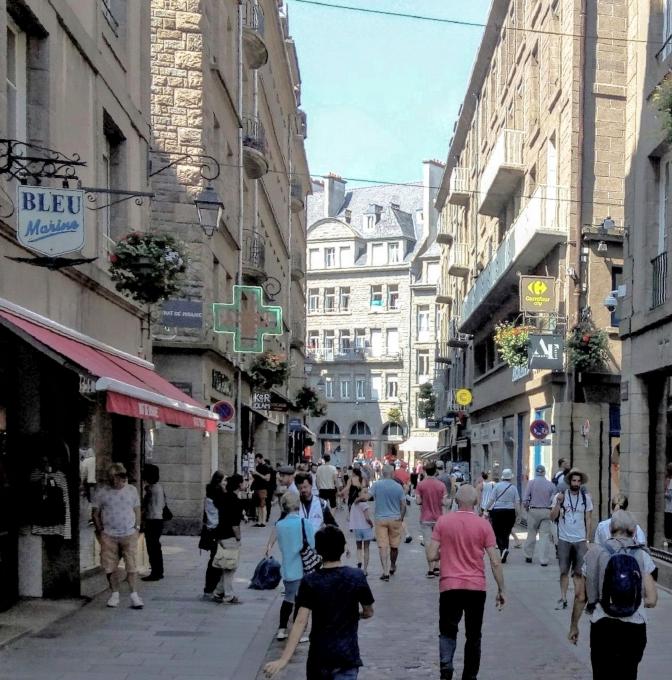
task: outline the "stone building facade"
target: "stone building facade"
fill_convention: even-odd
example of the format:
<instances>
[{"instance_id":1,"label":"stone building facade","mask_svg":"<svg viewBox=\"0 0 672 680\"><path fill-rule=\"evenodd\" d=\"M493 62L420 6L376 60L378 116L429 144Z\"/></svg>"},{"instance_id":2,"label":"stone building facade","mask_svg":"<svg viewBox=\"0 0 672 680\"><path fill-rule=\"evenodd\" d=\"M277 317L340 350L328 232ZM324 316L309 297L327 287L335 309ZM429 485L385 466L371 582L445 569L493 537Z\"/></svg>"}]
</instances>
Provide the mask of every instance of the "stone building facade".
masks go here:
<instances>
[{"instance_id":1,"label":"stone building facade","mask_svg":"<svg viewBox=\"0 0 672 680\"><path fill-rule=\"evenodd\" d=\"M227 400L237 409L232 426L207 439L195 432L167 429L157 430L152 459L159 464L175 515L174 530L199 530L204 485L218 467L228 473L245 467L245 454L254 449L266 455L273 463L288 460L288 420L302 416L291 409L294 396L303 384L305 201L310 185L304 146L307 119L300 109L301 83L295 47L289 32L286 6L271 0L183 0L152 0L152 171L170 165L170 170L151 178L156 197L152 217L153 227L176 234L187 246L191 263L183 299L203 309L202 323L193 328L173 328L157 316L153 327L155 362L165 376L188 389L206 404ZM274 398L290 410L272 413L254 408L250 371L256 355L235 353L231 335L214 333L212 303L232 301L234 284L262 285L265 302L283 307L283 335L265 340L265 348L288 359L290 375L284 385L273 387ZM217 227L210 235L200 229L195 201L204 197L222 204Z\"/></svg>"},{"instance_id":2,"label":"stone building facade","mask_svg":"<svg viewBox=\"0 0 672 680\"><path fill-rule=\"evenodd\" d=\"M618 340L618 315L607 310L602 302L622 281L623 198L625 170L623 142L626 122L626 43L614 39L627 37L625 0L529 2L509 0L493 3L452 140L437 205L441 213L438 239L442 246L442 270L437 300L441 303L438 353L444 369L437 377L438 417L447 417L453 423L441 436L453 459L470 460L474 478L483 470L511 468L520 487L540 462L550 470L561 455L588 473L599 514L604 517L613 488L610 471L618 449L620 344ZM567 338L579 323L586 334L602 330L608 335L608 361L601 369L578 371L567 361L558 370L512 369L502 361L494 341L495 325L506 321ZM518 275L552 276L557 301L554 313L521 315ZM454 402L455 389L471 388L474 402L465 409ZM531 437L530 424L543 419L549 426L548 435L539 441Z\"/></svg>"},{"instance_id":3,"label":"stone building facade","mask_svg":"<svg viewBox=\"0 0 672 680\"><path fill-rule=\"evenodd\" d=\"M668 262L672 223L670 199L672 168L672 141L663 125L666 113L658 109L669 96L669 73L672 62L672 3L662 0L657 3L624 2L629 36L634 41L629 45L626 77L622 80L626 95L626 141L625 221L626 237L624 282L625 287L620 326L623 349L622 387L622 421L624 433L620 453L620 475L622 488L629 496L630 506L647 532L650 545L668 552L672 539L672 530L664 530L666 504L665 497L666 465L672 462L672 418L670 414L672 363L670 344L672 325L671 274ZM661 574L669 584L670 574L668 565L666 575ZM659 104L656 96L657 88L662 96Z\"/></svg>"},{"instance_id":4,"label":"stone building facade","mask_svg":"<svg viewBox=\"0 0 672 680\"><path fill-rule=\"evenodd\" d=\"M420 386L431 381L434 369L435 325L435 289L438 272L439 253L436 244L436 213L432 204L443 165L435 161L425 162L423 182L416 185L384 185L346 190L346 182L333 174L313 184L313 192L308 201L307 278L307 370L311 384L321 392L328 406L325 416L309 419L309 427L317 439L313 455L314 460L328 452L337 463L347 465L359 454L380 459L394 451L407 460L436 450L436 435L430 434L416 412Z\"/></svg>"}]
</instances>

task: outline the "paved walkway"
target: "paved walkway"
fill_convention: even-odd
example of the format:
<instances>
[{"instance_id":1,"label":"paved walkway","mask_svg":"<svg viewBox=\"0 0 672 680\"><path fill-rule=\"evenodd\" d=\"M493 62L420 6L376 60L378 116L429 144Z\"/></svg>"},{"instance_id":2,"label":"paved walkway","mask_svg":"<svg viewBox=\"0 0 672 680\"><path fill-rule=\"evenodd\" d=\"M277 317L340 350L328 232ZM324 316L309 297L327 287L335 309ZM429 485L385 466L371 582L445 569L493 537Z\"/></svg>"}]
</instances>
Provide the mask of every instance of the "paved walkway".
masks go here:
<instances>
[{"instance_id":1,"label":"paved walkway","mask_svg":"<svg viewBox=\"0 0 672 680\"><path fill-rule=\"evenodd\" d=\"M127 596L118 610L106 609L104 595L65 619L0 651L0 680L226 680L255 680L263 660L277 657L283 647L273 639L277 626L280 591L266 592L246 590L247 582L261 555L269 529L243 528L243 556L237 582L243 606L218 605L199 599L207 556L198 554L195 538L165 537L167 578L157 583L143 584L144 611L127 609ZM503 612L495 611L491 589L486 609L481 680L537 679L580 680L590 678L586 622L577 648L566 642L570 611L557 612L553 609L557 596L557 569L525 564L521 550L513 550L505 571L509 601ZM365 665L359 680L405 680L438 678L438 582L425 579L424 552L417 539L416 509L409 521L414 533L414 543L402 546L398 572L389 584L379 581L380 568L374 543L369 577L376 599L374 618L360 625L361 648ZM649 642L639 676L644 679L667 677L672 666L672 651L668 639L669 620L672 616L672 596L662 592L658 608L650 612ZM281 678L303 678L307 645L302 645L294 662ZM462 641L455 661L461 667Z\"/></svg>"}]
</instances>

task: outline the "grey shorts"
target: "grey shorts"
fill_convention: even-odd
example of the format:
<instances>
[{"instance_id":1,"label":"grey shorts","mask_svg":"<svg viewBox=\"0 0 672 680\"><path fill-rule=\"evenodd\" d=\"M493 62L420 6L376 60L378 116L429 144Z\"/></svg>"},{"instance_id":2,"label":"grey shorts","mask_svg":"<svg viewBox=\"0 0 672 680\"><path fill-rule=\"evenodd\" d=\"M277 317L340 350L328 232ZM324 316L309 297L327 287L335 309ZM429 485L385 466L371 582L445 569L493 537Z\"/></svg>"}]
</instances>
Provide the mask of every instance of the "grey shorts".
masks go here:
<instances>
[{"instance_id":1,"label":"grey shorts","mask_svg":"<svg viewBox=\"0 0 672 680\"><path fill-rule=\"evenodd\" d=\"M582 568L585 556L588 550L588 545L586 541L571 543L560 539L558 542L558 555L560 571L561 574L569 574L571 569L572 576L577 576L581 575Z\"/></svg>"},{"instance_id":2,"label":"grey shorts","mask_svg":"<svg viewBox=\"0 0 672 680\"><path fill-rule=\"evenodd\" d=\"M296 580L290 580L292 581L283 580L283 583L285 591L283 598L284 602L294 603L301 583L301 579Z\"/></svg>"}]
</instances>

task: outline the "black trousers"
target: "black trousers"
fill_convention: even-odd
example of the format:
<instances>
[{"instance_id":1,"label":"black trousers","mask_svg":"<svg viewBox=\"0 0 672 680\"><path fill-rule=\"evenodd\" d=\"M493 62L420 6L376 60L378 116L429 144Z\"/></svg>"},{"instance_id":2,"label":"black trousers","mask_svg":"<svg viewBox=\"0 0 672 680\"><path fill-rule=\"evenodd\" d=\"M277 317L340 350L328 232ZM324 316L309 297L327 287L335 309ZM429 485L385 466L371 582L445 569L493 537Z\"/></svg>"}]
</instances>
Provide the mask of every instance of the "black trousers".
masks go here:
<instances>
[{"instance_id":1,"label":"black trousers","mask_svg":"<svg viewBox=\"0 0 672 680\"><path fill-rule=\"evenodd\" d=\"M442 673L452 673L458 627L463 615L465 620L465 639L463 680L476 680L479 671L481 654L481 633L486 595L486 591L466 590L448 590L440 593L440 616L439 620L440 640L440 667Z\"/></svg>"},{"instance_id":2,"label":"black trousers","mask_svg":"<svg viewBox=\"0 0 672 680\"><path fill-rule=\"evenodd\" d=\"M163 531L163 520L145 520L144 527L146 544L150 565L152 576L163 576L164 572L163 557L160 539Z\"/></svg>"},{"instance_id":3,"label":"black trousers","mask_svg":"<svg viewBox=\"0 0 672 680\"><path fill-rule=\"evenodd\" d=\"M498 548L500 553L509 548L509 537L515 523L516 514L514 509L494 509L490 511L490 517Z\"/></svg>"},{"instance_id":4,"label":"black trousers","mask_svg":"<svg viewBox=\"0 0 672 680\"><path fill-rule=\"evenodd\" d=\"M642 658L647 641L645 624L627 623L616 619L604 618L590 626L590 638L591 660L594 680L637 680L638 666Z\"/></svg>"},{"instance_id":5,"label":"black trousers","mask_svg":"<svg viewBox=\"0 0 672 680\"><path fill-rule=\"evenodd\" d=\"M213 594L214 591L222 575L222 570L214 567L212 563L217 551L217 541L211 551L210 556L206 570L204 592L204 594Z\"/></svg>"}]
</instances>

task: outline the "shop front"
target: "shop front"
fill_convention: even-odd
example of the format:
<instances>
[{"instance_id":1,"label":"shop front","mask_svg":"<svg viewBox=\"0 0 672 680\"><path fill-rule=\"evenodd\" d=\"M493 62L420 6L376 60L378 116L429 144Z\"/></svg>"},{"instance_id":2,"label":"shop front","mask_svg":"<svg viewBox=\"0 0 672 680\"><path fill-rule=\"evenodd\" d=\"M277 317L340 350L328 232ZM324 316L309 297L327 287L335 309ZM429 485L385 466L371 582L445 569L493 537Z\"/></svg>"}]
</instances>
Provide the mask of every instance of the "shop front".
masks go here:
<instances>
[{"instance_id":1,"label":"shop front","mask_svg":"<svg viewBox=\"0 0 672 680\"><path fill-rule=\"evenodd\" d=\"M90 521L92 495L111 461L122 463L128 468L130 483L139 484L147 441L153 422L216 432L217 418L154 372L152 365L6 301L0 299L0 568L3 584L0 608L10 607L19 597L77 597L81 592L81 577L97 566L97 549Z\"/></svg>"}]
</instances>

